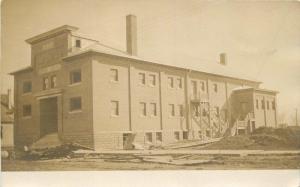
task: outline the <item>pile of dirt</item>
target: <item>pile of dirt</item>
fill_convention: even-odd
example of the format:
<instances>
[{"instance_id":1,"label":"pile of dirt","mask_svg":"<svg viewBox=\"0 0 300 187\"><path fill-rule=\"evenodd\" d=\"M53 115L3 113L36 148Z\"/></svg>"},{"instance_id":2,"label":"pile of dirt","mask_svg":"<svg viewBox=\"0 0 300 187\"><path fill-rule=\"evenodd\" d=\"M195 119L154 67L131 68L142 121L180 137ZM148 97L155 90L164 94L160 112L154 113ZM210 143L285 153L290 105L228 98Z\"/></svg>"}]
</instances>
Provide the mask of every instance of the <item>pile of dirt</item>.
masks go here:
<instances>
[{"instance_id":1,"label":"pile of dirt","mask_svg":"<svg viewBox=\"0 0 300 187\"><path fill-rule=\"evenodd\" d=\"M221 149L229 150L246 149L275 150L287 150L300 149L300 127L295 127L279 128L277 129L269 127L262 127L255 130L252 134L248 135L241 135L230 137L226 137L219 141L220 142L213 143L207 146L203 147L199 147L199 149ZM197 147L194 148L197 149Z\"/></svg>"},{"instance_id":2,"label":"pile of dirt","mask_svg":"<svg viewBox=\"0 0 300 187\"><path fill-rule=\"evenodd\" d=\"M255 142L248 137L250 136L235 136L231 137L227 137L222 139L218 142L213 143L206 146L199 147L199 149L209 149L213 150L218 149L226 149L230 150L243 149L249 149ZM198 147L191 147L194 149L198 149Z\"/></svg>"},{"instance_id":3,"label":"pile of dirt","mask_svg":"<svg viewBox=\"0 0 300 187\"><path fill-rule=\"evenodd\" d=\"M258 139L258 143L259 142L264 145L269 145L269 143L264 141L259 141L260 137L258 136L265 136L266 141L269 141L266 139L272 139L279 144L288 145L299 149L300 147L300 127L296 126L292 126L294 127L281 128L275 129L276 128L265 127L259 128L255 130L252 134L253 137L257 139Z\"/></svg>"},{"instance_id":4,"label":"pile of dirt","mask_svg":"<svg viewBox=\"0 0 300 187\"><path fill-rule=\"evenodd\" d=\"M76 150L82 149L82 147L78 145L74 144L64 144L53 148L49 148L32 150L29 151L24 154L23 153L22 159L29 160L44 160L62 158L67 158L74 153L72 152Z\"/></svg>"}]
</instances>

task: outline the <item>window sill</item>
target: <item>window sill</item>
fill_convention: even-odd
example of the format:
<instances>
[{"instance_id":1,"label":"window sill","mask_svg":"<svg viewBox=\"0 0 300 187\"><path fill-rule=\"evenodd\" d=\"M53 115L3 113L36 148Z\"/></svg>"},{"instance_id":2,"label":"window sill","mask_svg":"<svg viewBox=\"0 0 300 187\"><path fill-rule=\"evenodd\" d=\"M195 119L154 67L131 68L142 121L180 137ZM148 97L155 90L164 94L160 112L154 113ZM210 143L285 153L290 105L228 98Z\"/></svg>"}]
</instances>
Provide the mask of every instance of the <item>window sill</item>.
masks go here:
<instances>
[{"instance_id":1,"label":"window sill","mask_svg":"<svg viewBox=\"0 0 300 187\"><path fill-rule=\"evenodd\" d=\"M81 110L75 110L73 111L69 111L69 114L73 114L80 113L83 111Z\"/></svg>"},{"instance_id":2,"label":"window sill","mask_svg":"<svg viewBox=\"0 0 300 187\"><path fill-rule=\"evenodd\" d=\"M23 96L31 95L33 93L31 92L25 92L27 93L22 93L22 97Z\"/></svg>"},{"instance_id":3,"label":"window sill","mask_svg":"<svg viewBox=\"0 0 300 187\"><path fill-rule=\"evenodd\" d=\"M110 117L115 118L121 117L118 115L110 115Z\"/></svg>"},{"instance_id":4,"label":"window sill","mask_svg":"<svg viewBox=\"0 0 300 187\"><path fill-rule=\"evenodd\" d=\"M31 119L33 117L31 116L24 116L21 118L25 120L26 119Z\"/></svg>"},{"instance_id":5,"label":"window sill","mask_svg":"<svg viewBox=\"0 0 300 187\"><path fill-rule=\"evenodd\" d=\"M110 83L114 84L118 84L119 82L119 80L110 80Z\"/></svg>"},{"instance_id":6,"label":"window sill","mask_svg":"<svg viewBox=\"0 0 300 187\"><path fill-rule=\"evenodd\" d=\"M79 83L75 83L69 84L70 87L77 86L81 84L81 82L77 82Z\"/></svg>"}]
</instances>

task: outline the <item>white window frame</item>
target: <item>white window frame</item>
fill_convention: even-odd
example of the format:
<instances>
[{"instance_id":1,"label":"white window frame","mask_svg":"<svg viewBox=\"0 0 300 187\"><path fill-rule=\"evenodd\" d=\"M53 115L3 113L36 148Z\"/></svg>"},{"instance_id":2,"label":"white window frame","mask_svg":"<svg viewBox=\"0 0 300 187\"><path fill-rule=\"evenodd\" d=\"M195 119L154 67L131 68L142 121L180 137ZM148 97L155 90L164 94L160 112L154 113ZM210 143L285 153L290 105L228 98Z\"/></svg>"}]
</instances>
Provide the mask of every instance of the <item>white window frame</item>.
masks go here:
<instances>
[{"instance_id":1,"label":"white window frame","mask_svg":"<svg viewBox=\"0 0 300 187\"><path fill-rule=\"evenodd\" d=\"M145 85L146 83L146 74L142 72L139 72L138 75L138 80L140 85Z\"/></svg>"},{"instance_id":2,"label":"white window frame","mask_svg":"<svg viewBox=\"0 0 300 187\"><path fill-rule=\"evenodd\" d=\"M174 77L169 76L168 79L168 87L170 88L174 88Z\"/></svg>"},{"instance_id":3,"label":"white window frame","mask_svg":"<svg viewBox=\"0 0 300 187\"><path fill-rule=\"evenodd\" d=\"M178 105L179 117L183 117L184 115L184 108L182 104L180 104Z\"/></svg>"},{"instance_id":4,"label":"white window frame","mask_svg":"<svg viewBox=\"0 0 300 187\"><path fill-rule=\"evenodd\" d=\"M152 117L156 117L157 115L157 104L153 102L151 104L150 102L150 107L151 115Z\"/></svg>"},{"instance_id":5,"label":"white window frame","mask_svg":"<svg viewBox=\"0 0 300 187\"><path fill-rule=\"evenodd\" d=\"M110 71L110 80L113 82L118 82L119 80L119 74L118 69L114 68L111 68Z\"/></svg>"},{"instance_id":6,"label":"white window frame","mask_svg":"<svg viewBox=\"0 0 300 187\"><path fill-rule=\"evenodd\" d=\"M182 89L183 85L181 76L180 78L177 78L177 81L178 89Z\"/></svg>"},{"instance_id":7,"label":"white window frame","mask_svg":"<svg viewBox=\"0 0 300 187\"><path fill-rule=\"evenodd\" d=\"M154 87L155 85L156 87L156 75L154 74L149 74L149 85Z\"/></svg>"},{"instance_id":8,"label":"white window frame","mask_svg":"<svg viewBox=\"0 0 300 187\"><path fill-rule=\"evenodd\" d=\"M147 109L146 102L141 102L139 103L140 111L140 116L145 117L147 116Z\"/></svg>"},{"instance_id":9,"label":"white window frame","mask_svg":"<svg viewBox=\"0 0 300 187\"><path fill-rule=\"evenodd\" d=\"M175 115L175 106L176 105L172 104L167 105L169 106L169 115L170 117L174 117Z\"/></svg>"},{"instance_id":10,"label":"white window frame","mask_svg":"<svg viewBox=\"0 0 300 187\"><path fill-rule=\"evenodd\" d=\"M219 84L215 83L213 85L214 92L217 93L218 93L218 85Z\"/></svg>"},{"instance_id":11,"label":"white window frame","mask_svg":"<svg viewBox=\"0 0 300 187\"><path fill-rule=\"evenodd\" d=\"M197 87L197 81L193 80L191 80L191 82L192 94L195 98L197 95L198 90Z\"/></svg>"},{"instance_id":12,"label":"white window frame","mask_svg":"<svg viewBox=\"0 0 300 187\"><path fill-rule=\"evenodd\" d=\"M120 115L119 101L115 100L111 100L110 104L111 106L111 111L110 109L111 113L112 114L110 115L115 117Z\"/></svg>"},{"instance_id":13,"label":"white window frame","mask_svg":"<svg viewBox=\"0 0 300 187\"><path fill-rule=\"evenodd\" d=\"M201 81L200 83L201 91L204 92L206 91L206 87L205 89L206 85L204 81Z\"/></svg>"}]
</instances>

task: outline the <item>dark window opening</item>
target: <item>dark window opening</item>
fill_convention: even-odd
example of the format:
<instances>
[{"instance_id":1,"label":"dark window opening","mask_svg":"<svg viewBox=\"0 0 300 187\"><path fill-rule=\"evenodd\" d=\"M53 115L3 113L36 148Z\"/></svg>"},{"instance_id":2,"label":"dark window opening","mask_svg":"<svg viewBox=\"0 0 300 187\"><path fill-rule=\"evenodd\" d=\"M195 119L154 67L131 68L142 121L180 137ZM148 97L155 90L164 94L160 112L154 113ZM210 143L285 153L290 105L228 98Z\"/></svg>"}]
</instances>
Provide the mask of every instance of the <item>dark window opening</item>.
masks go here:
<instances>
[{"instance_id":1,"label":"dark window opening","mask_svg":"<svg viewBox=\"0 0 300 187\"><path fill-rule=\"evenodd\" d=\"M81 97L74 97L76 98L71 98L70 101L70 111L77 111L81 110L82 106Z\"/></svg>"},{"instance_id":2,"label":"dark window opening","mask_svg":"<svg viewBox=\"0 0 300 187\"><path fill-rule=\"evenodd\" d=\"M157 116L157 114L156 103L150 103L151 110L150 108L151 112L151 116Z\"/></svg>"},{"instance_id":3,"label":"dark window opening","mask_svg":"<svg viewBox=\"0 0 300 187\"><path fill-rule=\"evenodd\" d=\"M139 73L139 80L140 84L145 85L146 81L145 77L145 73Z\"/></svg>"},{"instance_id":4,"label":"dark window opening","mask_svg":"<svg viewBox=\"0 0 300 187\"><path fill-rule=\"evenodd\" d=\"M32 105L24 105L23 108L23 116L26 117L31 116L32 111L31 106Z\"/></svg>"},{"instance_id":5,"label":"dark window opening","mask_svg":"<svg viewBox=\"0 0 300 187\"><path fill-rule=\"evenodd\" d=\"M174 104L169 104L169 116L175 116L175 108Z\"/></svg>"},{"instance_id":6,"label":"dark window opening","mask_svg":"<svg viewBox=\"0 0 300 187\"><path fill-rule=\"evenodd\" d=\"M197 82L196 81L192 81L191 83L192 87L192 93L194 97L197 96Z\"/></svg>"},{"instance_id":7,"label":"dark window opening","mask_svg":"<svg viewBox=\"0 0 300 187\"><path fill-rule=\"evenodd\" d=\"M169 88L174 88L174 81L173 77L168 77L168 82Z\"/></svg>"},{"instance_id":8,"label":"dark window opening","mask_svg":"<svg viewBox=\"0 0 300 187\"><path fill-rule=\"evenodd\" d=\"M81 82L81 71L79 70L75 70L77 71L72 71L70 74L70 83L73 84Z\"/></svg>"},{"instance_id":9,"label":"dark window opening","mask_svg":"<svg viewBox=\"0 0 300 187\"><path fill-rule=\"evenodd\" d=\"M156 84L156 76L151 74L150 76L149 74L149 82L151 86L155 86Z\"/></svg>"},{"instance_id":10,"label":"dark window opening","mask_svg":"<svg viewBox=\"0 0 300 187\"><path fill-rule=\"evenodd\" d=\"M119 80L118 77L119 79L118 74L118 70L116 69L112 69L110 70L111 72L111 81L113 81L117 82Z\"/></svg>"},{"instance_id":11,"label":"dark window opening","mask_svg":"<svg viewBox=\"0 0 300 187\"><path fill-rule=\"evenodd\" d=\"M179 114L182 118L184 116L184 112L183 105L179 105Z\"/></svg>"},{"instance_id":12,"label":"dark window opening","mask_svg":"<svg viewBox=\"0 0 300 187\"><path fill-rule=\"evenodd\" d=\"M201 90L204 91L205 91L205 83L203 82L201 82Z\"/></svg>"},{"instance_id":13,"label":"dark window opening","mask_svg":"<svg viewBox=\"0 0 300 187\"><path fill-rule=\"evenodd\" d=\"M183 131L183 140L187 140L188 138L188 132L187 131Z\"/></svg>"},{"instance_id":14,"label":"dark window opening","mask_svg":"<svg viewBox=\"0 0 300 187\"><path fill-rule=\"evenodd\" d=\"M265 103L263 99L261 102L262 107L260 108L265 109Z\"/></svg>"},{"instance_id":15,"label":"dark window opening","mask_svg":"<svg viewBox=\"0 0 300 187\"><path fill-rule=\"evenodd\" d=\"M180 78L177 79L178 83L178 88L182 88L182 79Z\"/></svg>"},{"instance_id":16,"label":"dark window opening","mask_svg":"<svg viewBox=\"0 0 300 187\"><path fill-rule=\"evenodd\" d=\"M146 142L148 142L152 143L152 133L150 132L148 133L146 133Z\"/></svg>"},{"instance_id":17,"label":"dark window opening","mask_svg":"<svg viewBox=\"0 0 300 187\"><path fill-rule=\"evenodd\" d=\"M218 88L217 84L212 85L214 86L214 91L217 92L218 92Z\"/></svg>"},{"instance_id":18,"label":"dark window opening","mask_svg":"<svg viewBox=\"0 0 300 187\"><path fill-rule=\"evenodd\" d=\"M156 132L156 140L160 142L162 142L162 132Z\"/></svg>"},{"instance_id":19,"label":"dark window opening","mask_svg":"<svg viewBox=\"0 0 300 187\"><path fill-rule=\"evenodd\" d=\"M28 93L32 91L32 85L31 81L27 81L23 83L23 93Z\"/></svg>"},{"instance_id":20,"label":"dark window opening","mask_svg":"<svg viewBox=\"0 0 300 187\"><path fill-rule=\"evenodd\" d=\"M144 102L140 102L140 115L145 116L147 115L146 107L146 103Z\"/></svg>"},{"instance_id":21,"label":"dark window opening","mask_svg":"<svg viewBox=\"0 0 300 187\"><path fill-rule=\"evenodd\" d=\"M176 141L179 141L180 139L180 133L178 132L174 132L174 136Z\"/></svg>"},{"instance_id":22,"label":"dark window opening","mask_svg":"<svg viewBox=\"0 0 300 187\"><path fill-rule=\"evenodd\" d=\"M76 47L81 48L81 40L76 40Z\"/></svg>"}]
</instances>

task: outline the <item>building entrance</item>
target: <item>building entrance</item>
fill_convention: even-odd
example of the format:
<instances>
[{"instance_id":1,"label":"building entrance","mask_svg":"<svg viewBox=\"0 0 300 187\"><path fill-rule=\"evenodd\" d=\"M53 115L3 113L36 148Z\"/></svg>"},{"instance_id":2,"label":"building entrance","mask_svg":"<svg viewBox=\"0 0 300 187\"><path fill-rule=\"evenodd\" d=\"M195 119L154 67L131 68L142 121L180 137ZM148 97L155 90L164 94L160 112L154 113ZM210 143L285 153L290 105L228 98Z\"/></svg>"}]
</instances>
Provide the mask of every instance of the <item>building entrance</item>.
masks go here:
<instances>
[{"instance_id":1,"label":"building entrance","mask_svg":"<svg viewBox=\"0 0 300 187\"><path fill-rule=\"evenodd\" d=\"M41 137L47 134L58 132L58 112L57 101L57 97L51 97L53 98L41 99L40 102L40 131Z\"/></svg>"}]
</instances>

